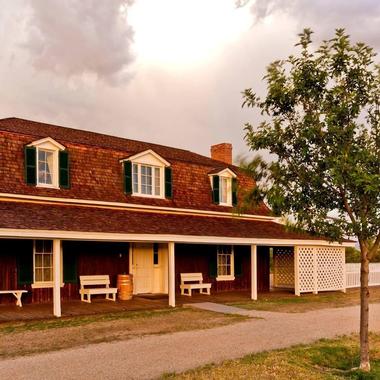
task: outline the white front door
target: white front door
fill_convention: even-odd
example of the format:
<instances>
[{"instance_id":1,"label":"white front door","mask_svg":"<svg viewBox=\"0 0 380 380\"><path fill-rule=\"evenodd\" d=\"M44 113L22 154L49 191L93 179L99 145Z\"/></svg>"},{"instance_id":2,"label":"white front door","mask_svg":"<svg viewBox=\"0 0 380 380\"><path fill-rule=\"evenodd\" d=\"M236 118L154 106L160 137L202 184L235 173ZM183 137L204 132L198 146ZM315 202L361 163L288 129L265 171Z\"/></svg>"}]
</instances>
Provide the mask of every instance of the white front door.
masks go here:
<instances>
[{"instance_id":1,"label":"white front door","mask_svg":"<svg viewBox=\"0 0 380 380\"><path fill-rule=\"evenodd\" d=\"M134 281L134 294L145 293L153 293L153 249L152 244L134 244L133 249L132 267L134 276L133 283Z\"/></svg>"}]
</instances>

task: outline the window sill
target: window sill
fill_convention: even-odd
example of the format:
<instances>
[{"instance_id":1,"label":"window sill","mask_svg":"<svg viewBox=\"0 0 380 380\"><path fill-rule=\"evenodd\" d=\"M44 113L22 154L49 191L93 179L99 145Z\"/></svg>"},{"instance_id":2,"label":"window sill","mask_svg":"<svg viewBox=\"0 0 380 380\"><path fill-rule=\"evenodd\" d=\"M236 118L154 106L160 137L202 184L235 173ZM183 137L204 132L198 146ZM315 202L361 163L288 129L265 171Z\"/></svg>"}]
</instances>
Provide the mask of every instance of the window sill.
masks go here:
<instances>
[{"instance_id":1,"label":"window sill","mask_svg":"<svg viewBox=\"0 0 380 380\"><path fill-rule=\"evenodd\" d=\"M151 198L156 199L165 199L165 197L156 195L143 194L137 193L132 193L132 196L135 197Z\"/></svg>"},{"instance_id":2,"label":"window sill","mask_svg":"<svg viewBox=\"0 0 380 380\"><path fill-rule=\"evenodd\" d=\"M235 280L235 276L218 276L217 278L216 276L216 281L231 281Z\"/></svg>"},{"instance_id":3,"label":"window sill","mask_svg":"<svg viewBox=\"0 0 380 380\"><path fill-rule=\"evenodd\" d=\"M32 289L47 288L53 288L53 282L36 282L31 285ZM62 287L66 284L62 283L61 282L61 287Z\"/></svg>"},{"instance_id":4,"label":"window sill","mask_svg":"<svg viewBox=\"0 0 380 380\"><path fill-rule=\"evenodd\" d=\"M41 184L36 184L36 187L41 188L59 189L60 187L55 185Z\"/></svg>"},{"instance_id":5,"label":"window sill","mask_svg":"<svg viewBox=\"0 0 380 380\"><path fill-rule=\"evenodd\" d=\"M228 207L233 207L232 204L226 203L220 203L217 205L221 206Z\"/></svg>"}]
</instances>

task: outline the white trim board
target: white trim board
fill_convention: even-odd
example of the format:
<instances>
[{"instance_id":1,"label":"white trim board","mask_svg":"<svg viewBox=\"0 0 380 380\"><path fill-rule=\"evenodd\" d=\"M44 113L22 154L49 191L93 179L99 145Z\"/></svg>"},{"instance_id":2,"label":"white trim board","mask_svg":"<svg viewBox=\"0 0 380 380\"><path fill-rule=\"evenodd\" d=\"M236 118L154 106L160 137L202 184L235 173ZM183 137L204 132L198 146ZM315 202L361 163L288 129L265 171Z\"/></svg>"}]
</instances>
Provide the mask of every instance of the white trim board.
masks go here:
<instances>
[{"instance_id":1,"label":"white trim board","mask_svg":"<svg viewBox=\"0 0 380 380\"><path fill-rule=\"evenodd\" d=\"M135 242L161 242L165 243L172 242L178 243L221 244L248 245L285 246L315 246L350 247L355 246L355 242L332 243L324 240L277 239L259 238L246 238L224 237L211 236L177 235L141 234L105 233L69 231L35 230L19 229L4 229L3 227L0 231L0 238L47 239L79 240L102 241Z\"/></svg>"},{"instance_id":2,"label":"white trim board","mask_svg":"<svg viewBox=\"0 0 380 380\"><path fill-rule=\"evenodd\" d=\"M257 220L270 221L282 224L279 218L268 216L245 214L234 214L231 212L211 211L195 209L176 208L174 207L156 206L128 203L100 201L79 199L52 197L6 193L0 193L0 198L23 200L45 201L52 202L59 204L63 203L77 205L90 205L111 207L116 207L128 209L140 209L156 211L168 211L186 214L194 214L214 216L224 216Z\"/></svg>"}]
</instances>

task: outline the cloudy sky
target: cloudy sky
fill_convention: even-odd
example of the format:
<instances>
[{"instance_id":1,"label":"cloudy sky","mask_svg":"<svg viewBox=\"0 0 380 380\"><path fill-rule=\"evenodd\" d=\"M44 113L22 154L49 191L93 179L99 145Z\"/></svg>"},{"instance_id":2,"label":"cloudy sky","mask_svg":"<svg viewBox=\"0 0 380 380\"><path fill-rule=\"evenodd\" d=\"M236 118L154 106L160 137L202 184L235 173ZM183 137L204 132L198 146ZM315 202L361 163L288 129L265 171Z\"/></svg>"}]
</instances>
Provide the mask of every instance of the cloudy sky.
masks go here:
<instances>
[{"instance_id":1,"label":"cloudy sky","mask_svg":"<svg viewBox=\"0 0 380 380\"><path fill-rule=\"evenodd\" d=\"M276 59L284 58L294 51L298 33L305 27L311 27L315 32L314 38L316 42L332 37L335 28L344 26L355 41L365 41L380 52L380 0L134 0L0 0L0 86L1 92L0 117L15 116L184 148L208 155L210 145L221 142L233 142L235 156L248 152L243 140L243 123L258 118L251 111L241 109L241 91L250 86L260 92L264 90L262 80L267 64Z\"/></svg>"}]
</instances>

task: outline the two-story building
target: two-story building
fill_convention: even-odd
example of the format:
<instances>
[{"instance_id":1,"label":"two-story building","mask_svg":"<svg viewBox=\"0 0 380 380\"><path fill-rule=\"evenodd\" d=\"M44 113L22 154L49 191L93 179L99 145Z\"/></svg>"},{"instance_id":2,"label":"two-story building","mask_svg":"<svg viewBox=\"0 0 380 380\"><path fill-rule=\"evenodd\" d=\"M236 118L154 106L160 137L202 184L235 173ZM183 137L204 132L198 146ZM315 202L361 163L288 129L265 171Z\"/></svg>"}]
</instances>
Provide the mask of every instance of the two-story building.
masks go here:
<instances>
[{"instance_id":1,"label":"two-story building","mask_svg":"<svg viewBox=\"0 0 380 380\"><path fill-rule=\"evenodd\" d=\"M351 243L338 244L308 235L288 231L270 212L264 204L243 214L235 213L247 190L255 186L254 181L232 163L232 148L230 144L219 144L211 147L211 158L185 150L15 118L0 119L0 290L15 289L27 290L22 302L54 302L54 315L61 316L61 300L79 299L79 275L108 274L114 286L118 273L130 273L134 275L134 293L168 293L169 304L175 307L175 295L179 290L180 273L201 272L205 281L212 283L212 293L227 290L251 290L252 299L257 299L257 292L269 291L269 252L274 256L274 285L294 288L296 294L312 291L344 289L344 246ZM3 295L0 302L9 302L13 299Z\"/></svg>"}]
</instances>

